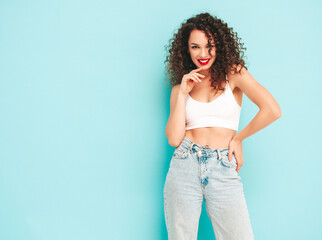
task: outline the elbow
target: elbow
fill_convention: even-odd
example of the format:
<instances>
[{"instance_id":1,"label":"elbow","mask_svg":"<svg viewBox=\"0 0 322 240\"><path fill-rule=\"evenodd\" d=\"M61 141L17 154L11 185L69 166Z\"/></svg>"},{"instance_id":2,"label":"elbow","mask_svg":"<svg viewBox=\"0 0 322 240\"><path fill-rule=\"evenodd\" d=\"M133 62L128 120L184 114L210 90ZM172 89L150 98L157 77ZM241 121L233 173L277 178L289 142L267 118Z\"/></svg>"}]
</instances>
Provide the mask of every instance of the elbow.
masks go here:
<instances>
[{"instance_id":1,"label":"elbow","mask_svg":"<svg viewBox=\"0 0 322 240\"><path fill-rule=\"evenodd\" d=\"M177 147L181 144L182 140L183 139L178 139L180 138L173 136L175 135L167 135L166 133L166 135L168 139L168 143L170 146Z\"/></svg>"},{"instance_id":2,"label":"elbow","mask_svg":"<svg viewBox=\"0 0 322 240\"><path fill-rule=\"evenodd\" d=\"M180 142L179 141L179 140L173 136L168 136L168 143L170 146L177 147L182 143Z\"/></svg>"},{"instance_id":3,"label":"elbow","mask_svg":"<svg viewBox=\"0 0 322 240\"><path fill-rule=\"evenodd\" d=\"M168 140L169 145L177 148L180 144L178 141Z\"/></svg>"},{"instance_id":4,"label":"elbow","mask_svg":"<svg viewBox=\"0 0 322 240\"><path fill-rule=\"evenodd\" d=\"M281 113L281 108L278 106L274 107L269 107L261 108L260 110L264 111L271 119L276 120L280 118L282 114Z\"/></svg>"},{"instance_id":5,"label":"elbow","mask_svg":"<svg viewBox=\"0 0 322 240\"><path fill-rule=\"evenodd\" d=\"M183 139L185 135L185 129L183 126L183 128L179 130L174 128L166 128L165 133L166 136L168 140L168 143L170 146L177 147L181 144Z\"/></svg>"},{"instance_id":6,"label":"elbow","mask_svg":"<svg viewBox=\"0 0 322 240\"><path fill-rule=\"evenodd\" d=\"M280 106L279 105L273 109L272 112L275 118L278 119L280 118L282 114Z\"/></svg>"}]
</instances>

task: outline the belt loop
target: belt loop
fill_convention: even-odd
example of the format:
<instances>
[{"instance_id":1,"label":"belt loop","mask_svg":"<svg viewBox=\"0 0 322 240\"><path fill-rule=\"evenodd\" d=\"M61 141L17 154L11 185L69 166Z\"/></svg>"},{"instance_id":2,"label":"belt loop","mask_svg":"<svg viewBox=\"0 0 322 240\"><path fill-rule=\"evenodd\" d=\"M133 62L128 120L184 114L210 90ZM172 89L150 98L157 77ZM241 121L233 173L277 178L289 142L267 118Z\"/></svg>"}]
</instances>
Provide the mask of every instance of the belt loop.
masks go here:
<instances>
[{"instance_id":1,"label":"belt loop","mask_svg":"<svg viewBox=\"0 0 322 240\"><path fill-rule=\"evenodd\" d=\"M190 152L194 144L195 143L191 143L191 146L189 148L189 152Z\"/></svg>"},{"instance_id":2,"label":"belt loop","mask_svg":"<svg viewBox=\"0 0 322 240\"><path fill-rule=\"evenodd\" d=\"M220 161L222 157L219 149L216 149L219 157L219 159Z\"/></svg>"}]
</instances>

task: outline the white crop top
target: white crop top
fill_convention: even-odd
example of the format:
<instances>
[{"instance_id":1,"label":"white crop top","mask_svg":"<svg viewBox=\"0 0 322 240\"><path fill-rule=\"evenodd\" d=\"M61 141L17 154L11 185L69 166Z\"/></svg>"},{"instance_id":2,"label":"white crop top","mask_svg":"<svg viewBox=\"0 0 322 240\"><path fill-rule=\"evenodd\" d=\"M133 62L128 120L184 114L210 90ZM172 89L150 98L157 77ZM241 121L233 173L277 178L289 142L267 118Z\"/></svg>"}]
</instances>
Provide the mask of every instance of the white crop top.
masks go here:
<instances>
[{"instance_id":1,"label":"white crop top","mask_svg":"<svg viewBox=\"0 0 322 240\"><path fill-rule=\"evenodd\" d=\"M232 129L237 131L238 130L241 107L237 102L230 87L227 79L225 90L215 99L209 103L196 101L188 94L186 101L186 112L185 116L186 124L186 130L204 127L222 127Z\"/></svg>"}]
</instances>

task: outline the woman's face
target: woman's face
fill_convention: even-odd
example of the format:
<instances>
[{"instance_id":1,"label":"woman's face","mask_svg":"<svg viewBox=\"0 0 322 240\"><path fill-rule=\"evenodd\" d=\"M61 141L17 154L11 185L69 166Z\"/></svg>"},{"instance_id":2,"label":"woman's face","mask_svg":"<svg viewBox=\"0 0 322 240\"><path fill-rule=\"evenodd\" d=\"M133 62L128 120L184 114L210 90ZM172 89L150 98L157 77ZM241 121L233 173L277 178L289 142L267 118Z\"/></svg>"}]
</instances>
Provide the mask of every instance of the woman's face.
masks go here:
<instances>
[{"instance_id":1,"label":"woman's face","mask_svg":"<svg viewBox=\"0 0 322 240\"><path fill-rule=\"evenodd\" d=\"M206 69L207 71L214 62L216 58L216 52L215 45L213 40L212 38L211 44L212 48L211 52L211 56L208 51L209 51L210 46L208 46L208 39L206 35L203 31L195 29L191 31L191 32L188 43L188 47L191 58L193 62L197 67L197 68L201 67L205 67L205 71Z\"/></svg>"}]
</instances>

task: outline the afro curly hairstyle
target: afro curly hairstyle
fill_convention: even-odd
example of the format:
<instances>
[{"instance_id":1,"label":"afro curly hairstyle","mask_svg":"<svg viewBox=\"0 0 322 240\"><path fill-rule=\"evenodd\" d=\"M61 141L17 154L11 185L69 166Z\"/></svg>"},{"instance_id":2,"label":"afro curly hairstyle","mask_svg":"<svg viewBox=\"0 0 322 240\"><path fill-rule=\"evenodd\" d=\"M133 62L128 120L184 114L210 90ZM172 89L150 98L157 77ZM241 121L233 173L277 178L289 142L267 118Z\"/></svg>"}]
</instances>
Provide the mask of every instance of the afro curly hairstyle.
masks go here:
<instances>
[{"instance_id":1,"label":"afro curly hairstyle","mask_svg":"<svg viewBox=\"0 0 322 240\"><path fill-rule=\"evenodd\" d=\"M211 78L211 86L217 89L223 90L221 83L225 81L226 77L225 77L228 72L239 73L243 67L247 68L245 65L243 49L246 50L243 43L241 43L237 33L233 32L233 28L228 27L227 23L218 18L213 16L206 12L196 15L186 20L170 40L168 45L164 46L168 54L164 63L168 63L166 67L166 71L168 75L169 83L171 87L181 83L183 75L188 73L197 67L196 66L191 59L188 48L188 42L191 32L195 29L203 31L206 35L208 39L208 44L211 45L211 39L213 39L216 47L216 60L210 68ZM212 49L209 49L209 55Z\"/></svg>"}]
</instances>

